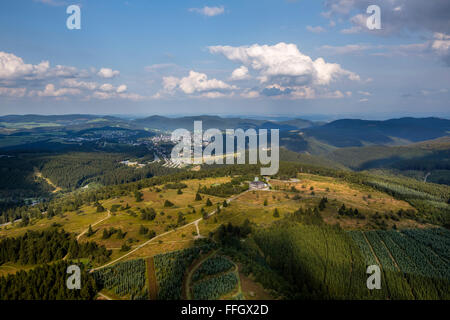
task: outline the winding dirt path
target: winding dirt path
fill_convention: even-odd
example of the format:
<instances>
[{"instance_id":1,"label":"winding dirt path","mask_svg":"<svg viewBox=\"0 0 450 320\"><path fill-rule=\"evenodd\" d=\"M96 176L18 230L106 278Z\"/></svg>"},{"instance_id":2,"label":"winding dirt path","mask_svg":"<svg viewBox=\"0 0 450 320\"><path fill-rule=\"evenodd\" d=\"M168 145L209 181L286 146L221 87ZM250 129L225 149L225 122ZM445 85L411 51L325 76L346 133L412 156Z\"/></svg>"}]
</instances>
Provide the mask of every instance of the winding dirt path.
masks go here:
<instances>
[{"instance_id":1,"label":"winding dirt path","mask_svg":"<svg viewBox=\"0 0 450 320\"><path fill-rule=\"evenodd\" d=\"M191 280L193 274L204 261L216 254L218 250L215 250L207 254L196 262L189 270L185 278L184 282L185 296L187 300L191 300L190 288Z\"/></svg>"},{"instance_id":2,"label":"winding dirt path","mask_svg":"<svg viewBox=\"0 0 450 320\"><path fill-rule=\"evenodd\" d=\"M106 295L100 292L99 291L98 295L103 298L107 300L115 300Z\"/></svg>"},{"instance_id":3,"label":"winding dirt path","mask_svg":"<svg viewBox=\"0 0 450 320\"><path fill-rule=\"evenodd\" d=\"M175 231L176 230L171 230L166 232L165 232L150 239L142 244L137 246L136 248L132 250L120 257L102 266L95 268L91 269L90 272L91 272L104 268L113 264L134 253L138 250L150 243L158 239ZM193 225L198 225L199 222L203 220L203 218L200 218L187 224L181 227L177 228L177 231ZM229 203L234 200L241 196L249 191L250 190L247 190L226 200L228 204ZM215 214L217 210L213 210L212 212L208 214L208 218ZM220 209L224 208L221 204Z\"/></svg>"},{"instance_id":4,"label":"winding dirt path","mask_svg":"<svg viewBox=\"0 0 450 320\"><path fill-rule=\"evenodd\" d=\"M111 213L110 210L107 210L107 216L104 218L98 221L91 225L90 226L92 227L102 222L111 217ZM78 241L84 234L88 232L89 228L88 226L88 228L78 235L76 239Z\"/></svg>"}]
</instances>

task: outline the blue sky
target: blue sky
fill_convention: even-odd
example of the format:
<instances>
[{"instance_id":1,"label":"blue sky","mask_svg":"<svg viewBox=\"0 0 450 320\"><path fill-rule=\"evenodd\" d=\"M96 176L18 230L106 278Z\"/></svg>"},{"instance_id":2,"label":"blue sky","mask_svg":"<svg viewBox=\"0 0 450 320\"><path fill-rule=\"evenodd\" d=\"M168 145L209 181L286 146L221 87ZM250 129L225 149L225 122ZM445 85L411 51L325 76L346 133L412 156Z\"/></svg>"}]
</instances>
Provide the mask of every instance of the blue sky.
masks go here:
<instances>
[{"instance_id":1,"label":"blue sky","mask_svg":"<svg viewBox=\"0 0 450 320\"><path fill-rule=\"evenodd\" d=\"M0 114L23 114L27 113L50 114L73 113L124 114L170 114L315 115L322 114L331 117L351 117L380 118L403 116L449 116L450 88L450 2L446 0L425 1L419 0L370 0L211 1L103 0L74 2L62 0L16 0L0 2ZM66 26L66 7L75 3L81 7L81 30L69 30ZM366 8L373 3L381 8L381 30L368 30Z\"/></svg>"}]
</instances>

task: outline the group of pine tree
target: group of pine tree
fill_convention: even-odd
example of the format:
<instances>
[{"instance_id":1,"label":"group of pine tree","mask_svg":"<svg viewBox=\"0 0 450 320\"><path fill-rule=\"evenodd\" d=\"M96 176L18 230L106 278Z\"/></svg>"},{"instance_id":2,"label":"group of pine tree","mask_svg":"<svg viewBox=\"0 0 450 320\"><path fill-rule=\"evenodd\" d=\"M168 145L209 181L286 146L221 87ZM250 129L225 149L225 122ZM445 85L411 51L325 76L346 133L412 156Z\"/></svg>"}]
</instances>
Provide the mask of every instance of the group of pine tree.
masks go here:
<instances>
[{"instance_id":1,"label":"group of pine tree","mask_svg":"<svg viewBox=\"0 0 450 320\"><path fill-rule=\"evenodd\" d=\"M112 251L106 249L104 246L100 246L94 242L89 242L79 243L73 235L54 227L47 230L41 231L27 231L24 235L14 238L6 238L0 241L0 265L7 262L18 263L22 265L28 265L43 264L63 259L67 256L68 259L88 258L98 263L103 263L109 260Z\"/></svg>"}]
</instances>

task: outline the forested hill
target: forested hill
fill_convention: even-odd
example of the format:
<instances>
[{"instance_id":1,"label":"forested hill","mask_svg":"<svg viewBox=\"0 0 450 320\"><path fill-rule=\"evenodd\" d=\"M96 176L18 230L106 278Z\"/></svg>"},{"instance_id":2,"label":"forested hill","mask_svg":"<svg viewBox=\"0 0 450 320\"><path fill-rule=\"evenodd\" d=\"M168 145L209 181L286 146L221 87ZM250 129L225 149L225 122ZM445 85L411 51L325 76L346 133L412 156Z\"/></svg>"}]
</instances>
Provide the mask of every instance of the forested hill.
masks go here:
<instances>
[{"instance_id":1,"label":"forested hill","mask_svg":"<svg viewBox=\"0 0 450 320\"><path fill-rule=\"evenodd\" d=\"M175 118L171 118L160 116L152 116L145 118L133 120L133 124L154 129L165 130L174 130L178 128L185 128L189 130L193 129L194 121L202 121L203 129L213 128L222 129L230 129L239 128L244 129L253 128L258 129L258 128L286 130L301 129L314 126L316 124L311 121L300 119L296 119L285 121L274 121L238 118L224 118L217 116L212 116L205 115L201 116L192 116Z\"/></svg>"},{"instance_id":2,"label":"forested hill","mask_svg":"<svg viewBox=\"0 0 450 320\"><path fill-rule=\"evenodd\" d=\"M374 121L350 119L344 119L331 122L322 126L314 127L305 129L304 132L308 137L313 137L321 141L336 147L355 147L362 146L366 144L393 144L405 144L409 142L417 142L434 139L448 135L450 131L450 120L437 118L401 118L382 121Z\"/></svg>"},{"instance_id":3,"label":"forested hill","mask_svg":"<svg viewBox=\"0 0 450 320\"><path fill-rule=\"evenodd\" d=\"M282 121L274 120L265 120L245 118L231 118L206 115L171 118L162 116L155 115L147 117L139 118L133 120L110 116L90 115L10 115L0 117L0 128L6 128L15 131L28 131L31 129L38 130L44 128L48 130L52 129L79 130L110 126L140 130L144 129L166 131L171 131L180 128L184 128L189 130L193 130L194 121L202 121L203 129L215 128L222 129L234 129L238 128L247 129L251 128L258 129L270 129L291 130L308 128L320 124L315 122L307 120L294 118L289 120Z\"/></svg>"}]
</instances>

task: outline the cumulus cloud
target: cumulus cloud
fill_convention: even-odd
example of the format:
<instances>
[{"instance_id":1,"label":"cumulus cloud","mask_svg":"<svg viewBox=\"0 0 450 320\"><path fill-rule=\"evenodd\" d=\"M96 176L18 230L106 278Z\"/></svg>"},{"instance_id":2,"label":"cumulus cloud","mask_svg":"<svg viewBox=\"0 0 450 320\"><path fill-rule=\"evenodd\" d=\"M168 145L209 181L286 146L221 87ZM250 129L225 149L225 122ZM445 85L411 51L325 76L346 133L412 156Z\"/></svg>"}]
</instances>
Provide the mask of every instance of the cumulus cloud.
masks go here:
<instances>
[{"instance_id":1,"label":"cumulus cloud","mask_svg":"<svg viewBox=\"0 0 450 320\"><path fill-rule=\"evenodd\" d=\"M238 62L256 71L259 75L259 79L261 83L269 83L281 85L297 86L312 85L327 85L341 77L347 78L354 81L359 79L358 75L350 71L344 69L338 64L325 62L323 58L318 58L314 60L310 57L300 52L295 44L279 43L273 46L255 44L251 46L231 47L233 46L213 46L209 47L210 52L222 54L230 60Z\"/></svg>"},{"instance_id":2,"label":"cumulus cloud","mask_svg":"<svg viewBox=\"0 0 450 320\"><path fill-rule=\"evenodd\" d=\"M350 18L350 22L352 23L352 27L344 29L341 30L341 33L346 34L353 34L361 32L364 30L369 30L367 27L367 20L369 16L364 14L358 14Z\"/></svg>"},{"instance_id":3,"label":"cumulus cloud","mask_svg":"<svg viewBox=\"0 0 450 320\"><path fill-rule=\"evenodd\" d=\"M102 84L99 88L99 90L105 92L109 92L114 91L114 86L108 83L104 83L106 84Z\"/></svg>"},{"instance_id":4,"label":"cumulus cloud","mask_svg":"<svg viewBox=\"0 0 450 320\"><path fill-rule=\"evenodd\" d=\"M260 97L260 93L258 91L254 90L246 90L240 94L241 97L249 99L256 98Z\"/></svg>"},{"instance_id":5,"label":"cumulus cloud","mask_svg":"<svg viewBox=\"0 0 450 320\"><path fill-rule=\"evenodd\" d=\"M305 28L309 31L313 33L322 33L326 31L323 27L319 26L313 27L308 25L308 26Z\"/></svg>"},{"instance_id":6,"label":"cumulus cloud","mask_svg":"<svg viewBox=\"0 0 450 320\"><path fill-rule=\"evenodd\" d=\"M146 98L138 94L132 93L120 92L117 90L115 91L95 91L89 96L86 98L90 99L90 98L102 100L117 99L125 99L133 101L140 101L145 99Z\"/></svg>"},{"instance_id":7,"label":"cumulus cloud","mask_svg":"<svg viewBox=\"0 0 450 320\"><path fill-rule=\"evenodd\" d=\"M160 64L155 64L147 66L144 69L148 72L155 72L166 69L179 67L176 64L172 63L162 63Z\"/></svg>"},{"instance_id":8,"label":"cumulus cloud","mask_svg":"<svg viewBox=\"0 0 450 320\"><path fill-rule=\"evenodd\" d=\"M232 94L228 95L224 93L215 91L211 91L213 92L209 92L203 93L202 92L201 97L213 99L222 98L229 96L233 95Z\"/></svg>"},{"instance_id":9,"label":"cumulus cloud","mask_svg":"<svg viewBox=\"0 0 450 320\"><path fill-rule=\"evenodd\" d=\"M99 85L98 83L94 82L79 81L75 79L65 79L61 81L61 85L68 87L75 88L80 88L90 90L95 90Z\"/></svg>"},{"instance_id":10,"label":"cumulus cloud","mask_svg":"<svg viewBox=\"0 0 450 320\"><path fill-rule=\"evenodd\" d=\"M207 75L203 73L196 72L191 70L188 76L182 78L172 77L173 76L163 78L163 86L165 91L174 93L172 91L178 90L186 94L190 94L211 92L215 91L218 92L231 90L237 88L234 86L232 86L220 80L214 79L208 79ZM203 96L208 97L208 94Z\"/></svg>"},{"instance_id":11,"label":"cumulus cloud","mask_svg":"<svg viewBox=\"0 0 450 320\"><path fill-rule=\"evenodd\" d=\"M388 34L401 33L405 31L425 31L447 33L450 29L450 20L447 13L450 12L450 1L446 0L435 0L431 1L417 0L378 0L375 4L373 0L327 0L324 4L325 10L322 15L333 21L339 20L346 21L350 21L353 27L343 30L344 33L367 32L383 34ZM380 5L381 11L382 30L368 30L366 26L366 22L368 15L365 10L372 4Z\"/></svg>"},{"instance_id":12,"label":"cumulus cloud","mask_svg":"<svg viewBox=\"0 0 450 320\"><path fill-rule=\"evenodd\" d=\"M117 76L121 73L119 71L113 70L109 68L101 68L97 75L103 78L112 78Z\"/></svg>"},{"instance_id":13,"label":"cumulus cloud","mask_svg":"<svg viewBox=\"0 0 450 320\"><path fill-rule=\"evenodd\" d=\"M233 71L231 75L231 80L242 80L249 79L250 77L248 68L245 66L241 66Z\"/></svg>"},{"instance_id":14,"label":"cumulus cloud","mask_svg":"<svg viewBox=\"0 0 450 320\"><path fill-rule=\"evenodd\" d=\"M431 50L445 61L448 66L450 66L450 35L449 35L442 33L435 33L434 35L434 39L431 41L430 46Z\"/></svg>"},{"instance_id":15,"label":"cumulus cloud","mask_svg":"<svg viewBox=\"0 0 450 320\"><path fill-rule=\"evenodd\" d=\"M66 4L66 3L62 1L52 0L32 0L35 2L41 3L53 6L61 6Z\"/></svg>"},{"instance_id":16,"label":"cumulus cloud","mask_svg":"<svg viewBox=\"0 0 450 320\"><path fill-rule=\"evenodd\" d=\"M23 59L11 53L0 52L0 82L3 83L13 84L22 81L39 81L57 78L65 78L84 77L88 75L88 71L84 70L79 70L75 67L58 65L51 67L49 61L43 61L38 64L25 63Z\"/></svg>"},{"instance_id":17,"label":"cumulus cloud","mask_svg":"<svg viewBox=\"0 0 450 320\"><path fill-rule=\"evenodd\" d=\"M122 93L127 91L127 86L125 85L121 85L117 87L116 92L118 93Z\"/></svg>"},{"instance_id":18,"label":"cumulus cloud","mask_svg":"<svg viewBox=\"0 0 450 320\"><path fill-rule=\"evenodd\" d=\"M370 45L358 44L348 44L350 45L339 46L335 46L325 45L320 47L319 50L327 52L331 54L355 54L355 53L359 54L369 49L373 48L374 47Z\"/></svg>"},{"instance_id":19,"label":"cumulus cloud","mask_svg":"<svg viewBox=\"0 0 450 320\"><path fill-rule=\"evenodd\" d=\"M4 96L17 98L21 98L25 96L27 88L14 88L0 87L0 96Z\"/></svg>"},{"instance_id":20,"label":"cumulus cloud","mask_svg":"<svg viewBox=\"0 0 450 320\"><path fill-rule=\"evenodd\" d=\"M43 61L37 65L29 64L25 63L22 58L18 57L13 54L4 52L0 52L0 79L15 79L23 77L31 79L37 77L41 77L47 73L50 68L48 61Z\"/></svg>"},{"instance_id":21,"label":"cumulus cloud","mask_svg":"<svg viewBox=\"0 0 450 320\"><path fill-rule=\"evenodd\" d=\"M118 75L120 71L116 71L107 68L103 68L98 72L93 68L90 70L80 70L74 67L58 65L51 67L49 61L43 61L37 64L25 63L23 59L11 53L0 52L0 85L0 96L5 97L13 97L20 98L25 96L27 91L29 97L52 97L59 98L71 96L79 96L84 92L86 97L92 97L102 99L119 98L133 100L140 100L145 98L137 94L127 92L128 88L124 83L116 87L108 82L103 84L93 81L87 81L81 78L89 78L97 75L104 78L111 78ZM34 89L30 91L26 88L18 87L24 84ZM54 81L59 81L60 88L56 88ZM35 89L40 86L43 89ZM91 95L92 91L96 91Z\"/></svg>"},{"instance_id":22,"label":"cumulus cloud","mask_svg":"<svg viewBox=\"0 0 450 320\"><path fill-rule=\"evenodd\" d=\"M55 84L47 84L44 90L38 91L34 91L30 92L30 95L33 96L35 95L41 97L58 97L70 95L77 95L81 94L81 90L74 88L64 88L56 89L54 85Z\"/></svg>"},{"instance_id":23,"label":"cumulus cloud","mask_svg":"<svg viewBox=\"0 0 450 320\"><path fill-rule=\"evenodd\" d=\"M403 45L396 45L384 46L387 50L386 52L382 52L374 53L374 55L387 56L392 56L396 55L409 56L413 55L424 56L433 56L442 59L447 66L450 66L450 35L443 33L434 33L431 39L427 41L419 43L415 43Z\"/></svg>"},{"instance_id":24,"label":"cumulus cloud","mask_svg":"<svg viewBox=\"0 0 450 320\"><path fill-rule=\"evenodd\" d=\"M206 6L202 8L190 8L189 11L191 12L195 12L201 14L205 16L211 17L223 14L225 11L224 7L223 6L217 7L210 7Z\"/></svg>"}]
</instances>

